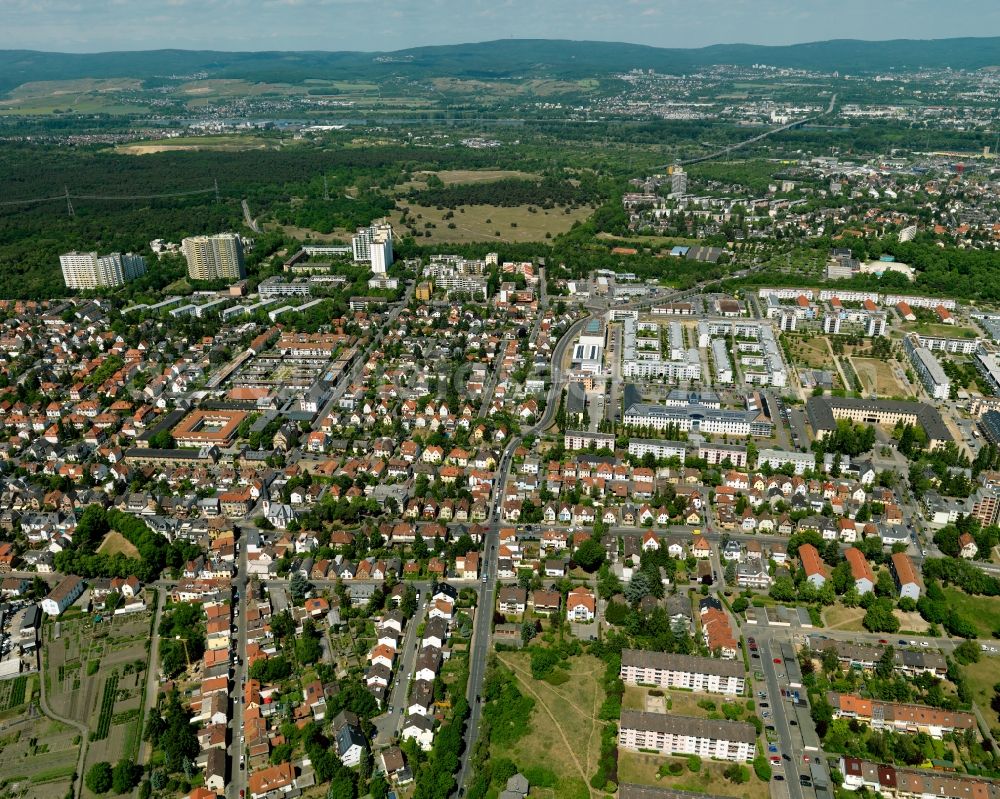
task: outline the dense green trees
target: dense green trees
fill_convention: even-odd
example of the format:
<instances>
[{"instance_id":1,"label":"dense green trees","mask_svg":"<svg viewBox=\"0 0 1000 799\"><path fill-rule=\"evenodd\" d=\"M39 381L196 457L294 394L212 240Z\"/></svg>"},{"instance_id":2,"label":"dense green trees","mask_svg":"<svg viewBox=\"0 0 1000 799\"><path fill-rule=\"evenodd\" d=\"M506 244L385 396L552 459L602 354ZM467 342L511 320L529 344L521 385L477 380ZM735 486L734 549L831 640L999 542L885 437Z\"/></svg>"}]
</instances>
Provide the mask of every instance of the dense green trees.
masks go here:
<instances>
[{"instance_id":1,"label":"dense green trees","mask_svg":"<svg viewBox=\"0 0 1000 799\"><path fill-rule=\"evenodd\" d=\"M191 723L190 716L183 706L178 692L174 690L162 700L156 710L149 718L145 733L145 738L164 754L164 766L169 774L182 770L184 760L194 761L200 750L197 735L197 726Z\"/></svg>"},{"instance_id":2,"label":"dense green trees","mask_svg":"<svg viewBox=\"0 0 1000 799\"><path fill-rule=\"evenodd\" d=\"M89 790L96 794L101 794L106 793L112 788L113 782L113 771L110 763L102 761L93 764L87 772L85 778L85 783Z\"/></svg>"},{"instance_id":3,"label":"dense green trees","mask_svg":"<svg viewBox=\"0 0 1000 799\"><path fill-rule=\"evenodd\" d=\"M56 554L56 566L60 571L88 577L126 577L134 575L146 583L156 580L171 560L178 565L187 549L183 544L171 545L163 535L152 530L141 520L129 514L113 509L106 510L99 505L90 505L81 515L72 547ZM96 552L103 538L111 529L118 532L138 549L140 559L132 559L121 554L109 555Z\"/></svg>"}]
</instances>

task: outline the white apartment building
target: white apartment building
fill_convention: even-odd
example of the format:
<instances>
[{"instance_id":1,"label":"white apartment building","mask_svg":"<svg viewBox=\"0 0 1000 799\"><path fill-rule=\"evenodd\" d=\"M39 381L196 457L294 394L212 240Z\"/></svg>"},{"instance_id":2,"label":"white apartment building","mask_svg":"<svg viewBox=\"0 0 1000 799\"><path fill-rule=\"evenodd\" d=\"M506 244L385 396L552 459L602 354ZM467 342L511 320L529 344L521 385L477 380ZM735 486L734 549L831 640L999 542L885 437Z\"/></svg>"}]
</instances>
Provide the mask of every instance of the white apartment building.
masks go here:
<instances>
[{"instance_id":1,"label":"white apartment building","mask_svg":"<svg viewBox=\"0 0 1000 799\"><path fill-rule=\"evenodd\" d=\"M674 754L691 755L734 762L747 762L753 758L756 739L755 728L743 722L704 719L638 711L623 710L620 717L619 746L633 751L652 750L665 755Z\"/></svg>"},{"instance_id":2,"label":"white apartment building","mask_svg":"<svg viewBox=\"0 0 1000 799\"><path fill-rule=\"evenodd\" d=\"M914 336L908 336L904 341L904 347L914 368L930 396L935 399L942 400L948 399L950 395L950 380L944 371L935 355L928 349L920 345L919 340Z\"/></svg>"},{"instance_id":3,"label":"white apartment building","mask_svg":"<svg viewBox=\"0 0 1000 799\"><path fill-rule=\"evenodd\" d=\"M113 253L101 257L95 252L78 252L74 251L60 256L60 263L65 285L71 289L89 289L120 286L146 273L146 262L144 257L131 253Z\"/></svg>"},{"instance_id":4,"label":"white apartment building","mask_svg":"<svg viewBox=\"0 0 1000 799\"><path fill-rule=\"evenodd\" d=\"M384 275L389 267L393 262L393 231L391 225L384 222L377 222L366 228L358 228L356 234L352 238L353 259L358 262L366 262L371 264L373 273L377 275Z\"/></svg>"},{"instance_id":5,"label":"white apartment building","mask_svg":"<svg viewBox=\"0 0 1000 799\"><path fill-rule=\"evenodd\" d=\"M639 458L651 453L656 459L665 459L677 456L682 464L685 460L686 448L683 442L664 440L630 438L628 448L628 453Z\"/></svg>"},{"instance_id":6,"label":"white apartment building","mask_svg":"<svg viewBox=\"0 0 1000 799\"><path fill-rule=\"evenodd\" d=\"M620 678L627 684L638 685L653 685L663 688L679 688L696 691L739 695L743 692L745 685L745 672L741 661L710 658L660 652L627 649L622 651Z\"/></svg>"}]
</instances>

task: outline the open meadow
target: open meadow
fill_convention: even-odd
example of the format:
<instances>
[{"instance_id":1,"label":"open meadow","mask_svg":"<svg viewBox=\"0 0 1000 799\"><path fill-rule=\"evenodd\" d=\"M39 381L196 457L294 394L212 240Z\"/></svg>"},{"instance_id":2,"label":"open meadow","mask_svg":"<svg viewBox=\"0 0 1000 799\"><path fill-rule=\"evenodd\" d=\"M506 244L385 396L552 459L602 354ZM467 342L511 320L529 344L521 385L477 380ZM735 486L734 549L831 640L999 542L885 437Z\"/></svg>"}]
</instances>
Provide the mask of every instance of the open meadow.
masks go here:
<instances>
[{"instance_id":1,"label":"open meadow","mask_svg":"<svg viewBox=\"0 0 1000 799\"><path fill-rule=\"evenodd\" d=\"M588 780L597 770L601 747L601 731L604 724L597 716L606 695L599 681L606 666L595 657L583 656L571 658L567 672L557 671L559 678L552 681L536 680L531 676L530 657L527 653L498 653L498 660L513 672L524 695L533 698L535 704L527 724L528 733L509 746L493 746L492 756L510 758L532 783L531 796L547 799L584 799L592 794Z\"/></svg>"},{"instance_id":2,"label":"open meadow","mask_svg":"<svg viewBox=\"0 0 1000 799\"><path fill-rule=\"evenodd\" d=\"M410 224L414 226L422 243L461 243L490 241L519 243L545 240L548 233L552 237L569 230L575 221L584 221L593 211L588 207L569 209L557 206L550 209L535 208L529 212L529 206L515 206L507 207L483 205L469 205L450 211L444 208L408 205ZM397 230L407 230L401 221L402 213L397 207L388 217ZM450 212L451 218L445 218Z\"/></svg>"}]
</instances>

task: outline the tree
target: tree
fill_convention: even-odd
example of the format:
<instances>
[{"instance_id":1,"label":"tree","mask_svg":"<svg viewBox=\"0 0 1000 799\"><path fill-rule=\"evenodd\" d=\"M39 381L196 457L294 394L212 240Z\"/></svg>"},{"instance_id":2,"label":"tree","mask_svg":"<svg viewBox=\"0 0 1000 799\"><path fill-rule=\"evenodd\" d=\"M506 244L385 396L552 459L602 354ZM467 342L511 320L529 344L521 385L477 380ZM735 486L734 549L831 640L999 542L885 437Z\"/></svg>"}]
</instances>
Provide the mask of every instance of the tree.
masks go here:
<instances>
[{"instance_id":1,"label":"tree","mask_svg":"<svg viewBox=\"0 0 1000 799\"><path fill-rule=\"evenodd\" d=\"M415 588L411 585L407 585L400 603L400 610L406 618L410 618L414 615L417 609L417 600Z\"/></svg>"},{"instance_id":2,"label":"tree","mask_svg":"<svg viewBox=\"0 0 1000 799\"><path fill-rule=\"evenodd\" d=\"M322 650L320 642L322 634L318 629L317 631L315 624L311 619L306 619L303 624L303 631L302 636L296 641L296 657L301 665L308 665L318 662L322 655Z\"/></svg>"},{"instance_id":3,"label":"tree","mask_svg":"<svg viewBox=\"0 0 1000 799\"><path fill-rule=\"evenodd\" d=\"M112 786L115 793L120 794L124 794L130 792L138 783L142 775L142 768L127 760L123 759L114 768L112 774Z\"/></svg>"},{"instance_id":4,"label":"tree","mask_svg":"<svg viewBox=\"0 0 1000 799\"><path fill-rule=\"evenodd\" d=\"M605 553L604 547L594 538L587 538L578 548L574 556L575 562L588 573L592 573L597 570L604 561Z\"/></svg>"},{"instance_id":5,"label":"tree","mask_svg":"<svg viewBox=\"0 0 1000 799\"><path fill-rule=\"evenodd\" d=\"M634 573L624 592L628 601L634 605L638 604L644 597L652 593L652 583L648 575L642 571Z\"/></svg>"},{"instance_id":6,"label":"tree","mask_svg":"<svg viewBox=\"0 0 1000 799\"><path fill-rule=\"evenodd\" d=\"M899 630L900 624L893 612L892 603L882 597L869 604L862 622L864 627L871 632L886 632L893 633Z\"/></svg>"},{"instance_id":7,"label":"tree","mask_svg":"<svg viewBox=\"0 0 1000 799\"><path fill-rule=\"evenodd\" d=\"M303 603L311 587L307 579L297 571L292 577L289 584L289 589L293 603L298 604Z\"/></svg>"},{"instance_id":8,"label":"tree","mask_svg":"<svg viewBox=\"0 0 1000 799\"><path fill-rule=\"evenodd\" d=\"M89 790L96 794L101 794L106 793L112 788L113 782L113 772L111 764L105 761L101 761L94 764L88 771L85 778L85 783Z\"/></svg>"},{"instance_id":9,"label":"tree","mask_svg":"<svg viewBox=\"0 0 1000 799\"><path fill-rule=\"evenodd\" d=\"M882 679L890 679L894 672L895 666L894 649L892 645L887 645L878 660L875 667L875 672L878 677Z\"/></svg>"},{"instance_id":10,"label":"tree","mask_svg":"<svg viewBox=\"0 0 1000 799\"><path fill-rule=\"evenodd\" d=\"M953 654L955 658L960 664L965 665L979 662L981 655L980 648L972 640L965 640L955 648Z\"/></svg>"},{"instance_id":11,"label":"tree","mask_svg":"<svg viewBox=\"0 0 1000 799\"><path fill-rule=\"evenodd\" d=\"M520 632L522 643L526 646L536 635L537 631L535 623L529 620L525 620L521 626Z\"/></svg>"}]
</instances>

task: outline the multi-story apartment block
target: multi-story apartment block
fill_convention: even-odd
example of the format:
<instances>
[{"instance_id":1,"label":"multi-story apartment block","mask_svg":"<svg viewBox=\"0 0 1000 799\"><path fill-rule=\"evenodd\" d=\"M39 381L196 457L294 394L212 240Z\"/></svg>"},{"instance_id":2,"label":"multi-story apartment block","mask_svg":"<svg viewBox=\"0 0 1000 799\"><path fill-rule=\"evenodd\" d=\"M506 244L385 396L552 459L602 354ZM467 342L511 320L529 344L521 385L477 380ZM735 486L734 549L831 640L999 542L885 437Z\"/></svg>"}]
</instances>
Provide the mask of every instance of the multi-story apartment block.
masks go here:
<instances>
[{"instance_id":1,"label":"multi-story apartment block","mask_svg":"<svg viewBox=\"0 0 1000 799\"><path fill-rule=\"evenodd\" d=\"M667 653L627 649L622 651L621 679L628 684L644 684L667 688L682 688L695 691L730 694L741 694L745 686L745 671L741 661L727 660Z\"/></svg>"},{"instance_id":2,"label":"multi-story apartment block","mask_svg":"<svg viewBox=\"0 0 1000 799\"><path fill-rule=\"evenodd\" d=\"M366 262L371 264L373 273L377 275L384 275L389 267L393 262L393 231L391 225L383 222L377 222L368 227L358 228L356 234L352 238L352 245L353 259L358 262Z\"/></svg>"},{"instance_id":3,"label":"multi-story apartment block","mask_svg":"<svg viewBox=\"0 0 1000 799\"><path fill-rule=\"evenodd\" d=\"M951 383L938 360L928 348L921 346L919 339L915 336L908 336L904 341L904 347L913 366L930 396L935 399L946 400L950 395Z\"/></svg>"},{"instance_id":4,"label":"multi-story apartment block","mask_svg":"<svg viewBox=\"0 0 1000 799\"><path fill-rule=\"evenodd\" d=\"M78 252L74 251L60 256L60 263L66 287L72 289L89 289L120 286L146 273L146 262L144 257L131 253L113 253L101 257L95 252Z\"/></svg>"},{"instance_id":5,"label":"multi-story apartment block","mask_svg":"<svg viewBox=\"0 0 1000 799\"><path fill-rule=\"evenodd\" d=\"M187 260L189 276L193 279L202 280L240 280L246 277L244 262L244 250L242 237L235 233L222 233L217 235L188 237L182 240L182 249Z\"/></svg>"},{"instance_id":6,"label":"multi-story apartment block","mask_svg":"<svg viewBox=\"0 0 1000 799\"><path fill-rule=\"evenodd\" d=\"M666 755L673 754L692 755L735 762L746 762L753 758L756 739L755 728L743 722L705 719L636 711L623 710L620 717L619 746L635 751L642 750L653 750Z\"/></svg>"}]
</instances>

